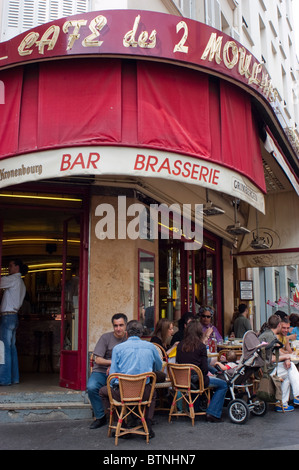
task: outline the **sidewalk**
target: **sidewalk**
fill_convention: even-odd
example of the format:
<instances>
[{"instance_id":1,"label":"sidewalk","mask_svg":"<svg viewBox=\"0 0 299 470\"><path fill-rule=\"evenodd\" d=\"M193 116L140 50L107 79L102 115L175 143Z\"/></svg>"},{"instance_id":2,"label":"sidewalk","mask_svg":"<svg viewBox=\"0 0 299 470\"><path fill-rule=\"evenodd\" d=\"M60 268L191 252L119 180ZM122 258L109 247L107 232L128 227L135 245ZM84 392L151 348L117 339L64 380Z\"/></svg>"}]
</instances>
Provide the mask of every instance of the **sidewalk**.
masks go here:
<instances>
[{"instance_id":1,"label":"sidewalk","mask_svg":"<svg viewBox=\"0 0 299 470\"><path fill-rule=\"evenodd\" d=\"M220 423L207 423L203 417L197 417L194 428L188 418L178 418L168 423L168 414L156 414L154 429L156 435L147 445L142 436L135 436L129 439L120 439L117 448L114 444L114 437L107 438L107 426L93 430L89 430L90 420L77 420L13 424L0 424L0 450L90 450L101 451L97 459L102 458L123 455L128 452L132 454L145 457L149 455L162 455L169 452L179 455L192 455L201 450L255 450L286 449L299 450L299 408L291 413L280 414L271 410L263 417L251 416L246 425L236 425L230 422L226 415L226 409L223 414L224 421Z\"/></svg>"}]
</instances>

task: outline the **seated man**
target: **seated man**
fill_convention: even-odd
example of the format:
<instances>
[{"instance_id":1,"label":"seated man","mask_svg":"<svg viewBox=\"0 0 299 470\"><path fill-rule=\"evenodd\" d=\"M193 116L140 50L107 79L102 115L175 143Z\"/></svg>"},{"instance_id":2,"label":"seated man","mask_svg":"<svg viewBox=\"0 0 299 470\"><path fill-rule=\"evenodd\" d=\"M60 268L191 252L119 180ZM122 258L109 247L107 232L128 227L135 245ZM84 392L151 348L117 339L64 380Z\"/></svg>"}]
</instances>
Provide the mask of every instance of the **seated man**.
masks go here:
<instances>
[{"instance_id":1,"label":"seated man","mask_svg":"<svg viewBox=\"0 0 299 470\"><path fill-rule=\"evenodd\" d=\"M292 387L294 398L294 405L299 405L299 374L297 368L291 361L291 355L282 349L279 355L279 361L276 368L275 366L276 358L271 352L268 352L267 357L268 368L271 373L274 374L277 368L277 374L283 381L281 386L282 392L282 397L283 409L277 404L275 410L279 412L293 411L294 407L288 404L290 392L290 387ZM276 315L272 315L268 321L268 327L259 337L260 340L270 343L282 332L282 324L280 316Z\"/></svg>"},{"instance_id":2,"label":"seated man","mask_svg":"<svg viewBox=\"0 0 299 470\"><path fill-rule=\"evenodd\" d=\"M100 388L106 385L110 367L113 348L127 339L126 332L127 316L122 313L115 313L112 318L113 331L103 334L98 341L94 350L94 366L88 381L87 388L88 396L94 412L95 419L90 426L90 429L96 429L105 425L106 423L106 417L104 408L99 393Z\"/></svg>"},{"instance_id":3,"label":"seated man","mask_svg":"<svg viewBox=\"0 0 299 470\"><path fill-rule=\"evenodd\" d=\"M147 372L153 372L161 370L162 362L155 346L151 342L140 340L143 333L143 327L141 323L135 320L133 320L127 323L127 341L114 347L112 354L112 360L110 370L110 374L115 373L120 373L124 374L135 375ZM146 413L146 420L150 438L154 438L154 433L152 429L152 423L155 406L155 393L152 402ZM109 405L107 385L100 389L100 395L107 410ZM116 383L113 384L112 394L116 401L120 399L119 390ZM150 384L145 386L144 398L146 399L150 393Z\"/></svg>"}]
</instances>

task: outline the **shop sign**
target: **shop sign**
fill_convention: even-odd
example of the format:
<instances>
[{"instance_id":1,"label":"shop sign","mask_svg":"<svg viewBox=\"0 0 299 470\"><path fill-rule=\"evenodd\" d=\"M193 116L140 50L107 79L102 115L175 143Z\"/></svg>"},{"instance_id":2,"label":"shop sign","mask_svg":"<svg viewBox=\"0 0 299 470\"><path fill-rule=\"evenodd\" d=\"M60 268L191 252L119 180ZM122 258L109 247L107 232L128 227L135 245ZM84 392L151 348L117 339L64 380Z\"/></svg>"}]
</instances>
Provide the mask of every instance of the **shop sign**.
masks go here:
<instances>
[{"instance_id":1,"label":"shop sign","mask_svg":"<svg viewBox=\"0 0 299 470\"><path fill-rule=\"evenodd\" d=\"M0 69L30 61L30 62L75 56L102 55L130 56L170 61L195 68L232 79L252 89L270 102L276 101L277 93L264 66L242 45L229 36L205 24L185 18L181 20L176 16L154 12L130 10L112 10L100 12L91 12L65 18L37 27L18 36L6 42L0 44Z\"/></svg>"},{"instance_id":2,"label":"shop sign","mask_svg":"<svg viewBox=\"0 0 299 470\"><path fill-rule=\"evenodd\" d=\"M0 173L0 188L4 188L12 185L52 178L61 178L73 176L96 175L110 175L121 176L126 175L138 177L151 177L191 184L221 192L245 201L260 211L265 213L264 197L261 191L257 188L245 177L234 171L206 160L186 156L164 151L150 150L126 147L92 146L94 147L81 147L51 150L18 156L1 160Z\"/></svg>"}]
</instances>

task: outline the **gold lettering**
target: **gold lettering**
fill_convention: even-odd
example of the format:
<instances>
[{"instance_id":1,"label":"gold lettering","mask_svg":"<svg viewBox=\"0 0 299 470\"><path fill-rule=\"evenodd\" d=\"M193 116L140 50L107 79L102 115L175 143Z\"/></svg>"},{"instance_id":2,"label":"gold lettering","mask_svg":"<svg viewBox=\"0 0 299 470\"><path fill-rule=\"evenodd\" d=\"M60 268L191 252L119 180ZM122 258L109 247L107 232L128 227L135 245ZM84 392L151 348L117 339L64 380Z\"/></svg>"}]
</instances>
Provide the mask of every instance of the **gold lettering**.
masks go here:
<instances>
[{"instance_id":1,"label":"gold lettering","mask_svg":"<svg viewBox=\"0 0 299 470\"><path fill-rule=\"evenodd\" d=\"M154 48L156 45L156 32L154 29L149 37L147 31L142 32L139 37L138 40L138 46L140 46L142 48ZM149 38L149 42L147 42L148 40Z\"/></svg>"},{"instance_id":2,"label":"gold lettering","mask_svg":"<svg viewBox=\"0 0 299 470\"><path fill-rule=\"evenodd\" d=\"M248 81L249 84L255 84L259 85L260 84L260 80L258 78L258 74L261 72L262 68L262 64L260 63L254 63L251 76Z\"/></svg>"},{"instance_id":3,"label":"gold lettering","mask_svg":"<svg viewBox=\"0 0 299 470\"><path fill-rule=\"evenodd\" d=\"M38 44L39 52L40 54L44 54L44 50L45 46L48 46L48 50L53 50L55 46L60 33L60 27L55 25L51 25L46 31L43 35L40 41L36 41L37 46ZM52 35L52 38L49 37Z\"/></svg>"},{"instance_id":4,"label":"gold lettering","mask_svg":"<svg viewBox=\"0 0 299 470\"><path fill-rule=\"evenodd\" d=\"M245 48L241 47L243 48L239 48L240 55L239 60L239 71L240 75L244 76L244 74L246 78L249 78L251 74L250 73L249 68L251 63L252 57L252 55L247 55L246 52Z\"/></svg>"},{"instance_id":5,"label":"gold lettering","mask_svg":"<svg viewBox=\"0 0 299 470\"><path fill-rule=\"evenodd\" d=\"M180 21L176 26L176 30L177 34L181 29L184 29L184 33L182 38L179 42L179 43L175 45L173 52L177 52L188 53L189 47L185 45L186 42L188 38L188 32L189 34L188 27L185 21Z\"/></svg>"},{"instance_id":6,"label":"gold lettering","mask_svg":"<svg viewBox=\"0 0 299 470\"><path fill-rule=\"evenodd\" d=\"M140 20L140 15L138 15L135 19L133 29L126 33L123 40L123 45L126 47L131 47L129 46L136 47L138 46L138 42L135 39L135 35L137 31Z\"/></svg>"},{"instance_id":7,"label":"gold lettering","mask_svg":"<svg viewBox=\"0 0 299 470\"><path fill-rule=\"evenodd\" d=\"M210 62L214 60L214 57L217 64L220 64L222 60L221 57L221 50L223 37L219 35L218 39L216 33L212 33L210 37L209 41L201 58L201 59L206 61L207 57Z\"/></svg>"},{"instance_id":8,"label":"gold lettering","mask_svg":"<svg viewBox=\"0 0 299 470\"><path fill-rule=\"evenodd\" d=\"M19 55L22 56L26 56L32 54L33 50L31 49L30 51L30 49L36 42L39 37L39 33L35 32L30 32L22 41L18 48Z\"/></svg>"},{"instance_id":9,"label":"gold lettering","mask_svg":"<svg viewBox=\"0 0 299 470\"><path fill-rule=\"evenodd\" d=\"M237 63L239 58L238 48L235 42L233 41L229 41L225 44L223 52L223 60L225 64L228 69L232 69ZM232 59L230 58L229 51L231 49L233 57Z\"/></svg>"},{"instance_id":10,"label":"gold lettering","mask_svg":"<svg viewBox=\"0 0 299 470\"><path fill-rule=\"evenodd\" d=\"M135 35L136 35L140 20L140 15L138 15L135 19L133 29L127 32L124 37L123 42L124 47L138 47L138 46L142 48L154 48L156 45L156 32L154 29L151 33L150 36L149 36L147 31L143 31L139 36L138 40L136 42Z\"/></svg>"},{"instance_id":11,"label":"gold lettering","mask_svg":"<svg viewBox=\"0 0 299 470\"><path fill-rule=\"evenodd\" d=\"M82 26L86 25L87 21L88 20L71 20L65 22L62 29L65 34L68 34L69 27L73 27L74 29L73 33L69 35L67 50L71 50L76 40L80 38L80 34L79 33L81 26Z\"/></svg>"},{"instance_id":12,"label":"gold lettering","mask_svg":"<svg viewBox=\"0 0 299 470\"><path fill-rule=\"evenodd\" d=\"M95 41L96 38L100 36L100 32L104 27L107 23L107 18L101 15L99 15L90 22L89 28L92 32L92 34L87 37L83 40L82 45L85 47L92 47L96 46L100 47L103 43L103 41Z\"/></svg>"}]
</instances>

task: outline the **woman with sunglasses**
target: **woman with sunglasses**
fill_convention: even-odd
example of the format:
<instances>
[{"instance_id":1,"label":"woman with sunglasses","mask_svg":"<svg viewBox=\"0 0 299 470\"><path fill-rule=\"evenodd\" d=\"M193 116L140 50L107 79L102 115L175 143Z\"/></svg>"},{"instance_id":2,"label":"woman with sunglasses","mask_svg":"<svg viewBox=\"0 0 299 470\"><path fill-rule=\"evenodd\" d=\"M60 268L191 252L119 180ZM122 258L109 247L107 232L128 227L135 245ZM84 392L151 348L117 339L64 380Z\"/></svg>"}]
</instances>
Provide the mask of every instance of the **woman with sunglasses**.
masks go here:
<instances>
[{"instance_id":1,"label":"woman with sunglasses","mask_svg":"<svg viewBox=\"0 0 299 470\"><path fill-rule=\"evenodd\" d=\"M212 308L204 306L200 308L198 315L199 318L201 323L204 336L204 343L208 343L209 339L213 337L214 336L217 342L222 342L222 337L217 329L211 322L214 313Z\"/></svg>"}]
</instances>

